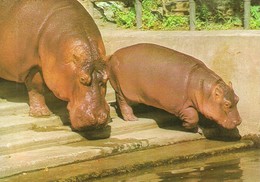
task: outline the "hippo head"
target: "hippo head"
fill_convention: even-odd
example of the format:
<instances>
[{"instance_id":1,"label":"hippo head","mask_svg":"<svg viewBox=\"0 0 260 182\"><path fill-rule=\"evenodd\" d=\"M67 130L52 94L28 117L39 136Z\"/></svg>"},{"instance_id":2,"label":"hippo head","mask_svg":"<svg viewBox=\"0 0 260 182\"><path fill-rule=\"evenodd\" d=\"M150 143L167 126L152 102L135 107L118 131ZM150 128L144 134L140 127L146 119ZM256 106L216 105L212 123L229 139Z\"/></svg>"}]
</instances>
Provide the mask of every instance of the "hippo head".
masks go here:
<instances>
[{"instance_id":1,"label":"hippo head","mask_svg":"<svg viewBox=\"0 0 260 182\"><path fill-rule=\"evenodd\" d=\"M42 68L45 81L47 85L57 97L68 102L67 109L68 107L72 128L78 131L105 127L109 120L109 107L105 99L106 89L106 85L108 78L104 57L104 48L102 43L91 42L87 40L79 40L74 38L63 41L56 52L47 59L50 61L43 63Z\"/></svg>"},{"instance_id":2,"label":"hippo head","mask_svg":"<svg viewBox=\"0 0 260 182\"><path fill-rule=\"evenodd\" d=\"M233 129L241 123L241 119L237 109L237 104L239 100L239 98L234 92L231 82L227 85L222 81L220 81L213 89L211 94L207 100L204 100L204 109L203 113L207 118L212 120L216 122L223 127L227 129Z\"/></svg>"},{"instance_id":3,"label":"hippo head","mask_svg":"<svg viewBox=\"0 0 260 182\"><path fill-rule=\"evenodd\" d=\"M70 115L70 119L72 124L72 127L77 130L84 130L90 128L97 128L104 127L108 123L109 115L109 107L105 99L106 89L106 85L108 78L105 68L105 64L100 61L96 61L89 63L87 61L85 66L80 66L76 68L76 78L74 88L67 107L69 111Z\"/></svg>"}]
</instances>

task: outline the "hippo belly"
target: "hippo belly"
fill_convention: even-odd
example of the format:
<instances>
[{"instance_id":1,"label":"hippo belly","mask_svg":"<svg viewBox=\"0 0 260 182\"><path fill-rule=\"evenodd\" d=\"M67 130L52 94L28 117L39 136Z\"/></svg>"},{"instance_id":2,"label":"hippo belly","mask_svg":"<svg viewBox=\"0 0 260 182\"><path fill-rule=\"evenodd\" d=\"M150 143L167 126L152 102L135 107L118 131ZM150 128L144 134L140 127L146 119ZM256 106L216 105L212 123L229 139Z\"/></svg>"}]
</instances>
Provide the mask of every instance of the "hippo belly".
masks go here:
<instances>
[{"instance_id":1,"label":"hippo belly","mask_svg":"<svg viewBox=\"0 0 260 182\"><path fill-rule=\"evenodd\" d=\"M110 57L109 66L109 79L116 92L116 98L124 119L128 121L137 120L130 105L132 102L145 104L163 109L175 115L184 121L184 126L188 129L196 128L199 119L198 112L204 113L211 119L215 119L213 115L205 112L205 108L208 101L203 101L212 95L212 88L223 82L221 78L212 71L206 67L204 63L192 57L176 51L160 46L152 44L139 44L121 49L117 51ZM215 102L209 105L217 104Z\"/></svg>"}]
</instances>

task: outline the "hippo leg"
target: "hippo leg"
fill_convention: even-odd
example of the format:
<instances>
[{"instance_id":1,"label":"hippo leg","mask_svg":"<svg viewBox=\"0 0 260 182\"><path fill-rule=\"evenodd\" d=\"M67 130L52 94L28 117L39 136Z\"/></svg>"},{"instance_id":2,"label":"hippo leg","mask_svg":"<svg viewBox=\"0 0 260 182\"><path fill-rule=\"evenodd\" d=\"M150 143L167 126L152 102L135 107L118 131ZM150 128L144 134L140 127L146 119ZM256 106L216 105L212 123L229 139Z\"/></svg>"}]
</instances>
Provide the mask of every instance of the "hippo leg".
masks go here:
<instances>
[{"instance_id":1,"label":"hippo leg","mask_svg":"<svg viewBox=\"0 0 260 182\"><path fill-rule=\"evenodd\" d=\"M124 120L127 121L137 121L138 119L133 113L133 111L131 107L131 105L130 107L126 100L122 95L121 93L116 92L116 100L120 108L121 112L122 115Z\"/></svg>"},{"instance_id":2,"label":"hippo leg","mask_svg":"<svg viewBox=\"0 0 260 182\"><path fill-rule=\"evenodd\" d=\"M43 95L43 80L42 76L37 68L33 68L28 75L25 81L26 86L28 91L29 99L30 110L29 115L35 117L48 116L52 113L51 112L46 105L44 96Z\"/></svg>"},{"instance_id":3,"label":"hippo leg","mask_svg":"<svg viewBox=\"0 0 260 182\"><path fill-rule=\"evenodd\" d=\"M197 126L199 119L198 112L193 108L191 107L189 107L185 109L181 112L181 116L180 117L183 121L183 125L186 129L190 130L193 129L197 132L198 127Z\"/></svg>"}]
</instances>

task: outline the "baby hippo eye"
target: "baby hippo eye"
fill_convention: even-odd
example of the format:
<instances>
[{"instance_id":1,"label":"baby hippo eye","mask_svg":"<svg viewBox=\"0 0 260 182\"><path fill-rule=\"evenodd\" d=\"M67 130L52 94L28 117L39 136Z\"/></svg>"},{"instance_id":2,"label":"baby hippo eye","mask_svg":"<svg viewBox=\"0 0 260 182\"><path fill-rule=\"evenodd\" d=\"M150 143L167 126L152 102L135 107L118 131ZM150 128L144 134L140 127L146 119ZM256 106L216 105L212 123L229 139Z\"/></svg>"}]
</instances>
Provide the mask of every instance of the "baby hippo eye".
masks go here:
<instances>
[{"instance_id":1,"label":"baby hippo eye","mask_svg":"<svg viewBox=\"0 0 260 182\"><path fill-rule=\"evenodd\" d=\"M231 102L226 100L224 103L225 108L231 108L231 104L232 106Z\"/></svg>"}]
</instances>

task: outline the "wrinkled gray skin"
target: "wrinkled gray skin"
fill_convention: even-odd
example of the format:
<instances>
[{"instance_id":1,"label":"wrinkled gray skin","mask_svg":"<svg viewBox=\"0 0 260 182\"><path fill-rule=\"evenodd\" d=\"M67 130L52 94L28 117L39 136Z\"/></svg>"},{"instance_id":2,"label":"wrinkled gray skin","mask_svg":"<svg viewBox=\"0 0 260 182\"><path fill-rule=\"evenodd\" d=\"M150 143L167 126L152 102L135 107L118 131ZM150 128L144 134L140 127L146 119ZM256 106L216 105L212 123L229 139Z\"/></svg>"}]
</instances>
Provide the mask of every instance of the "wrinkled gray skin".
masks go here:
<instances>
[{"instance_id":1,"label":"wrinkled gray skin","mask_svg":"<svg viewBox=\"0 0 260 182\"><path fill-rule=\"evenodd\" d=\"M77 130L83 130L92 127L102 127L107 124L109 116L109 108L105 98L107 75L104 62L105 54L105 50L99 30L91 17L80 3L75 0L0 0L0 77L9 80L26 84L28 91L30 107L30 115L35 116L49 116L51 113L47 106L43 95L43 83L45 82L49 89L59 98L68 102L68 107L72 127Z\"/></svg>"},{"instance_id":2,"label":"wrinkled gray skin","mask_svg":"<svg viewBox=\"0 0 260 182\"><path fill-rule=\"evenodd\" d=\"M130 103L141 103L163 109L179 117L183 122L183 126L188 129L196 128L199 120L198 111L208 118L216 122L225 128L232 129L239 125L242 122L237 109L237 105L239 98L235 93L231 85L227 85L220 77L211 70L206 67L204 63L192 57L176 51L160 46L152 44L139 44L121 49L115 52L110 58L108 63L109 79L116 92L116 98L124 119L128 121L137 120L136 116L133 113Z\"/></svg>"}]
</instances>

